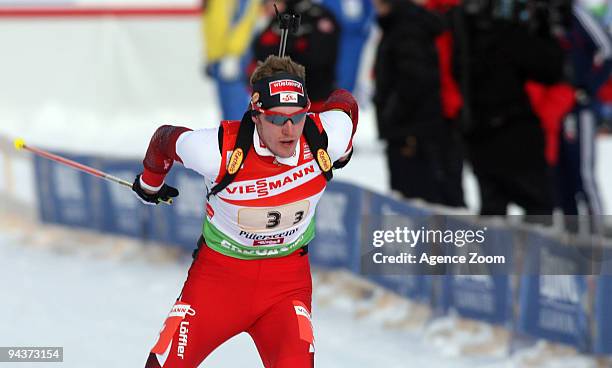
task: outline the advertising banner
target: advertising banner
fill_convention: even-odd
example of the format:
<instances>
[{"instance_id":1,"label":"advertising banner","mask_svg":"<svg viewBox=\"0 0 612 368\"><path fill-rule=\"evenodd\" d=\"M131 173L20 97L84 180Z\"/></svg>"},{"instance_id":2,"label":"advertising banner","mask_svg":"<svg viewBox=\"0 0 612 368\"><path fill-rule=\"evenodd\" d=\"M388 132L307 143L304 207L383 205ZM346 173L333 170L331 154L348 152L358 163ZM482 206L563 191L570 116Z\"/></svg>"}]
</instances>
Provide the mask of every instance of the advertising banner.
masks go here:
<instances>
[{"instance_id":1,"label":"advertising banner","mask_svg":"<svg viewBox=\"0 0 612 368\"><path fill-rule=\"evenodd\" d=\"M96 205L94 209L96 215L99 219L101 231L135 237L142 239L149 239L150 237L148 224L151 212L154 208L150 206L143 205L129 188L110 182L98 179L97 182L101 190L97 192L94 198ZM142 170L142 163L135 160L126 160L100 159L95 161L95 167L116 177L132 182L135 178Z\"/></svg>"},{"instance_id":2,"label":"advertising banner","mask_svg":"<svg viewBox=\"0 0 612 368\"><path fill-rule=\"evenodd\" d=\"M206 191L204 179L202 176L195 172L176 165L166 178L165 182L179 190L179 195L171 206L163 205L159 205L154 208L152 212L151 231L153 238L160 241L178 245L183 248L189 251L195 249L197 241L202 233L202 227L205 211Z\"/></svg>"},{"instance_id":3,"label":"advertising banner","mask_svg":"<svg viewBox=\"0 0 612 368\"><path fill-rule=\"evenodd\" d=\"M581 275L581 271L586 267L584 258L577 257L574 251L553 238L534 233L528 233L526 239L526 250L525 269L529 270L529 274L522 275L521 280L519 302L520 306L519 315L519 329L528 334L553 341L572 345L583 351L587 351L589 344L589 328L586 308L588 300L587 276ZM568 274L559 274L561 269Z\"/></svg>"},{"instance_id":4,"label":"advertising banner","mask_svg":"<svg viewBox=\"0 0 612 368\"><path fill-rule=\"evenodd\" d=\"M361 273L373 281L392 291L409 298L424 301L430 300L431 281L428 271L418 264L402 263L391 263L383 262L383 257L401 257L409 252L413 256L417 258L429 249L429 244L406 243L402 235L410 231L421 231L428 228L431 224L433 214L430 210L412 205L406 202L385 196L373 193L368 203L367 224L367 232L364 236L361 249ZM391 234L397 242L393 241L389 242ZM395 239L399 233L401 239Z\"/></svg>"},{"instance_id":5,"label":"advertising banner","mask_svg":"<svg viewBox=\"0 0 612 368\"><path fill-rule=\"evenodd\" d=\"M42 221L70 226L98 229L99 227L94 209L94 197L99 189L99 180L79 171L40 157L35 156L34 161L36 188L38 198L39 212ZM88 166L94 160L90 157L62 154L60 155Z\"/></svg>"},{"instance_id":6,"label":"advertising banner","mask_svg":"<svg viewBox=\"0 0 612 368\"><path fill-rule=\"evenodd\" d=\"M594 338L593 349L596 354L612 354L612 262L612 249L606 249L603 254L603 267L601 271L601 275L596 278L596 286L594 306L594 328L593 334Z\"/></svg>"},{"instance_id":7,"label":"advertising banner","mask_svg":"<svg viewBox=\"0 0 612 368\"><path fill-rule=\"evenodd\" d=\"M442 284L440 301L443 310L454 309L462 316L495 324L507 324L512 318L512 291L510 283L512 261L513 239L512 231L507 228L496 226L487 226L475 221L473 216L440 216L440 228L446 231L451 231L455 234L470 232L482 235L482 239L474 237L471 242L464 240L457 243L461 236L455 238L456 246L442 248L445 254L465 257L467 263L451 264L447 269L447 275L441 277ZM503 263L483 263L478 261L484 257L494 259L494 257L503 257Z\"/></svg>"},{"instance_id":8,"label":"advertising banner","mask_svg":"<svg viewBox=\"0 0 612 368\"><path fill-rule=\"evenodd\" d=\"M357 186L337 181L330 181L318 204L316 214L316 235L309 247L309 256L312 264L321 267L335 268L339 267L349 269L355 272L359 272L359 260L360 234L365 191Z\"/></svg>"}]
</instances>

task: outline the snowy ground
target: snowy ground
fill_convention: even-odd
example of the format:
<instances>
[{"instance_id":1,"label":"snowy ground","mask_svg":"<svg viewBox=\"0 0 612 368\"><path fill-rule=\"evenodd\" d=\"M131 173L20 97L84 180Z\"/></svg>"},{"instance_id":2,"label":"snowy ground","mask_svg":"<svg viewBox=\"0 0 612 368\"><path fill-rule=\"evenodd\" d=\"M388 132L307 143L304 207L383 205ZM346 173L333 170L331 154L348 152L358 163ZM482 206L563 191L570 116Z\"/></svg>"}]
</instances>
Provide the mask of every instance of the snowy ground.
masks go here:
<instances>
[{"instance_id":1,"label":"snowy ground","mask_svg":"<svg viewBox=\"0 0 612 368\"><path fill-rule=\"evenodd\" d=\"M0 215L0 259L4 260L0 269L0 287L2 291L0 306L0 346L64 346L64 363L51 365L65 367L138 367L142 365L185 277L189 262L185 256L151 244L145 246L133 240L46 226L39 228L35 223L12 216ZM508 334L505 330L497 331L483 324L466 325L450 317L429 322L430 312L427 308L406 302L365 285L345 274L316 272L313 313L317 346L317 367L457 367L556 367L579 368L596 367L595 362L565 349L551 350L542 344L509 357L506 351ZM202 365L208 367L262 367L250 336L244 334L233 338L213 353ZM476 345L480 345L478 355L466 352ZM28 363L22 363L18 367L29 367ZM29 364L33 367L44 366L40 364Z\"/></svg>"}]
</instances>

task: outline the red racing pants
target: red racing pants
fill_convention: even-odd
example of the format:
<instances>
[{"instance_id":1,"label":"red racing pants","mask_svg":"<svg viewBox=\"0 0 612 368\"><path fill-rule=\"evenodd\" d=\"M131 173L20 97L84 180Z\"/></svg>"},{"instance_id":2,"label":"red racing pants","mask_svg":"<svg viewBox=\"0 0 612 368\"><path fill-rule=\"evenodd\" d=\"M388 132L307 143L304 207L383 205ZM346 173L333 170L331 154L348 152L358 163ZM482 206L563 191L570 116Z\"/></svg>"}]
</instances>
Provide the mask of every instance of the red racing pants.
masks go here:
<instances>
[{"instance_id":1,"label":"red racing pants","mask_svg":"<svg viewBox=\"0 0 612 368\"><path fill-rule=\"evenodd\" d=\"M190 269L181 294L166 320L158 339L147 360L145 368L186 368L197 367L214 349L232 337L245 331L253 338L265 368L312 368L314 364L314 337L310 318L312 286L308 256L299 251L281 258L254 260L242 260L226 256L202 245Z\"/></svg>"}]
</instances>

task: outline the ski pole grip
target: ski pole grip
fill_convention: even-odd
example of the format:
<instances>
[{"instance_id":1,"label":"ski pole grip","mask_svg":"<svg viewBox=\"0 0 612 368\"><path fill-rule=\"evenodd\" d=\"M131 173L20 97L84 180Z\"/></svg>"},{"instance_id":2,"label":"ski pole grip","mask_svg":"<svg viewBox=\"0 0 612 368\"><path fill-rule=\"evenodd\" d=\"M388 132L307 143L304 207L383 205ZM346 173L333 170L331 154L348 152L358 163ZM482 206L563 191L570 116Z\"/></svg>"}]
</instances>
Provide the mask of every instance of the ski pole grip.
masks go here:
<instances>
[{"instance_id":1,"label":"ski pole grip","mask_svg":"<svg viewBox=\"0 0 612 368\"><path fill-rule=\"evenodd\" d=\"M20 150L24 148L25 147L25 143L24 139L20 138L18 138L14 140L14 145L16 150Z\"/></svg>"}]
</instances>

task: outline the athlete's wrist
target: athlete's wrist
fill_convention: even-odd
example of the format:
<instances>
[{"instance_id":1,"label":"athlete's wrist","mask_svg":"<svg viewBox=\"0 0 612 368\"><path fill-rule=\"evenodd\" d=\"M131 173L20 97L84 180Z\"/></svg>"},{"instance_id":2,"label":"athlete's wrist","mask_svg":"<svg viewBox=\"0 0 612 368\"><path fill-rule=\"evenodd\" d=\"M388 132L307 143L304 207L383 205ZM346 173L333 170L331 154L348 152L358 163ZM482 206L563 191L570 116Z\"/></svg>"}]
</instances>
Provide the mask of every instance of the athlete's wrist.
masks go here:
<instances>
[{"instance_id":1,"label":"athlete's wrist","mask_svg":"<svg viewBox=\"0 0 612 368\"><path fill-rule=\"evenodd\" d=\"M165 178L165 174L159 174L151 171L145 168L140 179L140 183L143 190L154 193L158 191L162 187Z\"/></svg>"}]
</instances>

